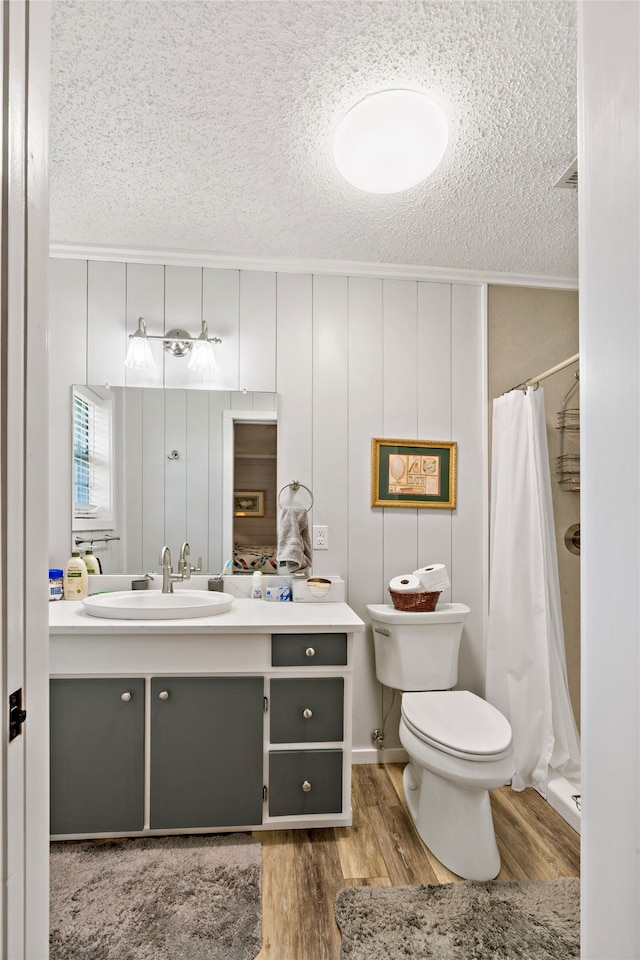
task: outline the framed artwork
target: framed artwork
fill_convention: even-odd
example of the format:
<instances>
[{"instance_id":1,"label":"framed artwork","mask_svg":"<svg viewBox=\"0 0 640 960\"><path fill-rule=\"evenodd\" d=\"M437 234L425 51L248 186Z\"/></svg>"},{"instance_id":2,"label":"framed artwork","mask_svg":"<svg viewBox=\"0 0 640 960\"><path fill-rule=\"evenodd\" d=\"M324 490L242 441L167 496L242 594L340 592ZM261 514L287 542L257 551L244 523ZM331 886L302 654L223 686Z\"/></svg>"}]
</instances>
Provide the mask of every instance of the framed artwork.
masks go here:
<instances>
[{"instance_id":1,"label":"framed artwork","mask_svg":"<svg viewBox=\"0 0 640 960\"><path fill-rule=\"evenodd\" d=\"M385 507L420 507L453 509L456 505L456 475L457 443L451 442L372 438L372 451L371 505Z\"/></svg>"},{"instance_id":2,"label":"framed artwork","mask_svg":"<svg viewBox=\"0 0 640 960\"><path fill-rule=\"evenodd\" d=\"M264 491L234 491L233 510L234 517L265 517Z\"/></svg>"}]
</instances>

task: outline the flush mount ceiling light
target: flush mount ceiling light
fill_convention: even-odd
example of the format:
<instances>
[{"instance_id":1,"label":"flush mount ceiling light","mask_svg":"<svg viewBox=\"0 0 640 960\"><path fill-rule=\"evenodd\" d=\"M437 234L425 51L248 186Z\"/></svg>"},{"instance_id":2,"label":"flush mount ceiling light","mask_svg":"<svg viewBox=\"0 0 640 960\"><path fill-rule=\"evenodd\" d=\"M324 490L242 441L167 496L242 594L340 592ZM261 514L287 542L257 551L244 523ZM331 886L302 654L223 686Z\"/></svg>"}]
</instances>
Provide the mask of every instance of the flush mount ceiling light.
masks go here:
<instances>
[{"instance_id":1,"label":"flush mount ceiling light","mask_svg":"<svg viewBox=\"0 0 640 960\"><path fill-rule=\"evenodd\" d=\"M145 319L140 316L136 332L129 335L130 342L125 362L126 366L134 369L145 370L154 369L155 363L148 340L162 340L166 352L176 357L182 357L192 353L188 365L190 369L199 372L215 372L215 362L213 345L223 342L217 337L209 337L206 321L202 321L199 337L193 337L185 330L176 328L163 335L148 335Z\"/></svg>"},{"instance_id":2,"label":"flush mount ceiling light","mask_svg":"<svg viewBox=\"0 0 640 960\"><path fill-rule=\"evenodd\" d=\"M394 193L408 189L428 177L442 160L448 141L448 125L443 111L431 98L423 94L407 90L387 90L368 96L357 104L348 112L339 125L334 138L334 157L339 171L348 182L362 190L373 193Z\"/></svg>"}]
</instances>

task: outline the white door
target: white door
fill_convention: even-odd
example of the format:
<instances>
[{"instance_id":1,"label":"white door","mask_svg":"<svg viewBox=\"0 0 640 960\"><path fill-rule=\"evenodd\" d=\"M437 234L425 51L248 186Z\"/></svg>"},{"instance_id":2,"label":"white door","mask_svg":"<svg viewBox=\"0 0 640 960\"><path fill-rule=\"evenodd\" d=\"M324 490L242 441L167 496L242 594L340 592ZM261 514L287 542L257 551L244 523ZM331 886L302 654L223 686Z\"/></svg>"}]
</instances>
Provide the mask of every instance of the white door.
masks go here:
<instances>
[{"instance_id":1,"label":"white door","mask_svg":"<svg viewBox=\"0 0 640 960\"><path fill-rule=\"evenodd\" d=\"M48 752L47 511L47 442L48 204L47 142L49 51L49 4L30 0L2 0L0 26L2 37L2 186L0 252L0 587L2 738L0 754L0 858L2 877L0 904L0 949L3 960L42 960L48 956ZM10 696L20 690L27 718L14 739L10 739Z\"/></svg>"}]
</instances>

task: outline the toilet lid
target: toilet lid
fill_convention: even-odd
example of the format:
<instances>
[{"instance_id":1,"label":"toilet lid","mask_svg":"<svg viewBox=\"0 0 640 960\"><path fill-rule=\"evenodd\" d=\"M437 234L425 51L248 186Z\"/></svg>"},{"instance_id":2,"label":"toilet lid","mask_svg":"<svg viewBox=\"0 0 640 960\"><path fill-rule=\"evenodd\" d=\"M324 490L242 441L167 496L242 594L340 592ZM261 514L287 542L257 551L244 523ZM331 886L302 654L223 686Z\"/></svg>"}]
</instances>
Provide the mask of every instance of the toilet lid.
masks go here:
<instances>
[{"instance_id":1,"label":"toilet lid","mask_svg":"<svg viewBox=\"0 0 640 960\"><path fill-rule=\"evenodd\" d=\"M512 734L509 722L496 708L469 691L434 691L405 693L402 697L402 716L409 729L422 741L455 756L479 760L495 760L506 754L511 746Z\"/></svg>"}]
</instances>

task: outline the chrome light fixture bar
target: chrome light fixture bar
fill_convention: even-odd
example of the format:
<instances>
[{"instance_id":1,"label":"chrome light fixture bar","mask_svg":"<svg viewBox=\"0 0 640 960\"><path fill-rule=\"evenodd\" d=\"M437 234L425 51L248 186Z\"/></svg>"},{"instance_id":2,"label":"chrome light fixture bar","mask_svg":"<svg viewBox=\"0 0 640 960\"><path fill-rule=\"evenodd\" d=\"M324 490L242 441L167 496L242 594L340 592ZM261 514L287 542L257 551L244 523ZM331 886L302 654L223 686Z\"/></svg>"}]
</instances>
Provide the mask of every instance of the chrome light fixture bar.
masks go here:
<instances>
[{"instance_id":1,"label":"chrome light fixture bar","mask_svg":"<svg viewBox=\"0 0 640 960\"><path fill-rule=\"evenodd\" d=\"M145 320L140 316L136 332L129 335L130 342L126 358L125 365L134 369L153 369L155 365L148 340L159 340L163 342L165 351L175 357L182 357L194 351L189 363L189 368L201 372L207 372L215 369L215 361L213 353L213 344L219 344L223 341L217 337L209 337L207 322L202 320L201 333L196 337L192 337L185 329L173 328L165 335L156 335L148 334Z\"/></svg>"}]
</instances>

